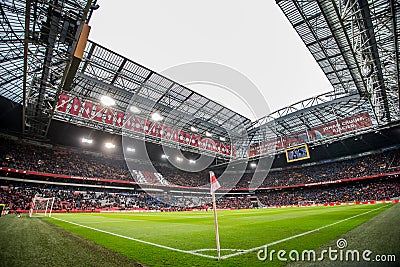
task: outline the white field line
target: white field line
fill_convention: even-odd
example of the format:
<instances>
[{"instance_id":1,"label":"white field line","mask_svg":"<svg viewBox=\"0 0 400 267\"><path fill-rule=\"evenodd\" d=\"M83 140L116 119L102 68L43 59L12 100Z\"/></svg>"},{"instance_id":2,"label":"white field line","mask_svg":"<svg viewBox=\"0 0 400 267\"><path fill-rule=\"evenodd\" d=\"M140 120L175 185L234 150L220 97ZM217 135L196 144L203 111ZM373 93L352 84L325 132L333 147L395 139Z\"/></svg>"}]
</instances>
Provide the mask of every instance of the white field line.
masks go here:
<instances>
[{"instance_id":1,"label":"white field line","mask_svg":"<svg viewBox=\"0 0 400 267\"><path fill-rule=\"evenodd\" d=\"M206 249L202 249L192 250L192 252L200 252L211 251L215 251L218 249L214 248L209 249L205 248ZM221 248L220 251L243 251L243 249L225 249Z\"/></svg>"},{"instance_id":2,"label":"white field line","mask_svg":"<svg viewBox=\"0 0 400 267\"><path fill-rule=\"evenodd\" d=\"M115 236L118 237L134 241L145 244L154 246L173 251L189 254L204 257L213 259L217 259L217 257L209 255L206 255L198 253L192 251L188 251L170 247L150 242L122 235L103 230L84 225L58 218L54 217L51 218L62 221L71 224L82 227L92 230Z\"/></svg>"},{"instance_id":3,"label":"white field line","mask_svg":"<svg viewBox=\"0 0 400 267\"><path fill-rule=\"evenodd\" d=\"M369 213L380 209L386 206L386 205L363 213L355 215L345 219L326 225L306 232L289 237L260 246L245 250L235 253L226 255L221 257L221 259L225 259L249 253L257 250L264 249L266 245L267 246L270 246L278 244L292 239L310 234L318 231L335 225L352 219Z\"/></svg>"},{"instance_id":4,"label":"white field line","mask_svg":"<svg viewBox=\"0 0 400 267\"><path fill-rule=\"evenodd\" d=\"M119 220L112 220L96 221L82 221L79 223L86 224L95 224L112 223L117 223L130 221L131 222L143 222L143 220L126 219L124 219Z\"/></svg>"}]
</instances>

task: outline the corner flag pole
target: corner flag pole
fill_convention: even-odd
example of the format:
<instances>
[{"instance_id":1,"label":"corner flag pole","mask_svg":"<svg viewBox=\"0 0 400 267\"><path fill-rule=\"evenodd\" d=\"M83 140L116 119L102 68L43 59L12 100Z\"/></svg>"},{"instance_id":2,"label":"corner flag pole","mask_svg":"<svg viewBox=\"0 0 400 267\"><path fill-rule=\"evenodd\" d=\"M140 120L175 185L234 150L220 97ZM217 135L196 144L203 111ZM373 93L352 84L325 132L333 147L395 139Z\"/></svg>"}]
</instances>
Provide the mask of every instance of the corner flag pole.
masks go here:
<instances>
[{"instance_id":1,"label":"corner flag pole","mask_svg":"<svg viewBox=\"0 0 400 267\"><path fill-rule=\"evenodd\" d=\"M212 197L213 209L214 219L216 238L216 242L218 257L218 261L221 259L220 248L219 234L218 223L216 208L215 192L219 187L220 189L220 185L216 178L215 174L211 171L210 172L211 190L210 190Z\"/></svg>"}]
</instances>

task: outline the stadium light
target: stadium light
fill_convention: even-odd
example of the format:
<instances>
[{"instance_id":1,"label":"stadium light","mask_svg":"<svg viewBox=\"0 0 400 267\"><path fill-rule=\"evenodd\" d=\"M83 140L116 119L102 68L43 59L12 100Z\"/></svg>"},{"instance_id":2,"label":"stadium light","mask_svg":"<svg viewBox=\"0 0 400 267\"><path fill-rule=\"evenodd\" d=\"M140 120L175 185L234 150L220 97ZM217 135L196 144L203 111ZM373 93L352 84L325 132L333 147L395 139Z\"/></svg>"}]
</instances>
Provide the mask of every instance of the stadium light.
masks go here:
<instances>
[{"instance_id":1,"label":"stadium light","mask_svg":"<svg viewBox=\"0 0 400 267\"><path fill-rule=\"evenodd\" d=\"M183 160L181 157L176 157L176 159L179 163L180 162Z\"/></svg>"},{"instance_id":2,"label":"stadium light","mask_svg":"<svg viewBox=\"0 0 400 267\"><path fill-rule=\"evenodd\" d=\"M130 106L129 110L133 113L136 114L140 114L141 112L141 111L138 107L134 106Z\"/></svg>"},{"instance_id":3,"label":"stadium light","mask_svg":"<svg viewBox=\"0 0 400 267\"><path fill-rule=\"evenodd\" d=\"M190 128L192 132L198 132L198 129L193 126L190 127L192 128Z\"/></svg>"},{"instance_id":4,"label":"stadium light","mask_svg":"<svg viewBox=\"0 0 400 267\"><path fill-rule=\"evenodd\" d=\"M111 149L115 148L115 144L108 142L107 143L106 141L105 146L107 149Z\"/></svg>"},{"instance_id":5,"label":"stadium light","mask_svg":"<svg viewBox=\"0 0 400 267\"><path fill-rule=\"evenodd\" d=\"M220 141L226 141L226 138L224 137L219 137Z\"/></svg>"},{"instance_id":6,"label":"stadium light","mask_svg":"<svg viewBox=\"0 0 400 267\"><path fill-rule=\"evenodd\" d=\"M100 98L102 104L104 104L106 106L114 106L115 104L115 100L112 98L108 96L104 95Z\"/></svg>"},{"instance_id":7,"label":"stadium light","mask_svg":"<svg viewBox=\"0 0 400 267\"><path fill-rule=\"evenodd\" d=\"M168 156L166 154L162 154L161 157L163 159L168 159Z\"/></svg>"},{"instance_id":8,"label":"stadium light","mask_svg":"<svg viewBox=\"0 0 400 267\"><path fill-rule=\"evenodd\" d=\"M92 141L94 140L83 137L81 140L82 143L91 144L94 142Z\"/></svg>"},{"instance_id":9,"label":"stadium light","mask_svg":"<svg viewBox=\"0 0 400 267\"><path fill-rule=\"evenodd\" d=\"M190 159L189 162L191 164L195 164L197 162L194 160Z\"/></svg>"},{"instance_id":10,"label":"stadium light","mask_svg":"<svg viewBox=\"0 0 400 267\"><path fill-rule=\"evenodd\" d=\"M253 162L251 163L250 164L251 169L252 168L256 168L257 166L257 164Z\"/></svg>"},{"instance_id":11,"label":"stadium light","mask_svg":"<svg viewBox=\"0 0 400 267\"><path fill-rule=\"evenodd\" d=\"M155 112L151 115L152 120L156 121L160 121L164 119L163 118L159 113Z\"/></svg>"},{"instance_id":12,"label":"stadium light","mask_svg":"<svg viewBox=\"0 0 400 267\"><path fill-rule=\"evenodd\" d=\"M133 152L131 153L135 152L135 148L131 147L127 147L126 151L127 149L127 152Z\"/></svg>"},{"instance_id":13,"label":"stadium light","mask_svg":"<svg viewBox=\"0 0 400 267\"><path fill-rule=\"evenodd\" d=\"M207 137L212 137L212 134L210 132L206 131L206 133L205 133Z\"/></svg>"}]
</instances>

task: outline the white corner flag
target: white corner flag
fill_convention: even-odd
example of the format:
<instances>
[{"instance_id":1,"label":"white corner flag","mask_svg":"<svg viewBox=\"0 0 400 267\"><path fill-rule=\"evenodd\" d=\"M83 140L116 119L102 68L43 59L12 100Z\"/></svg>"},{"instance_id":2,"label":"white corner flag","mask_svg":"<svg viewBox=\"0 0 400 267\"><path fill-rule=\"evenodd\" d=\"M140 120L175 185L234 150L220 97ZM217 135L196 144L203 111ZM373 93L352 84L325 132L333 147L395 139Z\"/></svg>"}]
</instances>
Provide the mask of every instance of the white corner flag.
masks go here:
<instances>
[{"instance_id":1,"label":"white corner flag","mask_svg":"<svg viewBox=\"0 0 400 267\"><path fill-rule=\"evenodd\" d=\"M215 176L214 172L210 171L210 181L211 185L210 192L212 196L213 210L214 216L214 220L216 236L216 243L218 256L218 260L220 260L221 255L220 254L220 244L219 239L218 222L216 210L216 204L215 195L215 191L219 189L221 187Z\"/></svg>"}]
</instances>

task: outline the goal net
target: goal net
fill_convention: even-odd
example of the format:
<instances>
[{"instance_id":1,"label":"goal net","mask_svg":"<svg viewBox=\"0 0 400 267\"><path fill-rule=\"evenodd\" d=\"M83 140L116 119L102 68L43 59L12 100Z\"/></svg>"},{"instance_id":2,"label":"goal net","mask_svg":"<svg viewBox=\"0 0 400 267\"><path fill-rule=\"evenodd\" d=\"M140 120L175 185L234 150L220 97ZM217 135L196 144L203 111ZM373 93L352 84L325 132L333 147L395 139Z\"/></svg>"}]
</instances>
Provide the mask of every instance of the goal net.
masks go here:
<instances>
[{"instance_id":1,"label":"goal net","mask_svg":"<svg viewBox=\"0 0 400 267\"><path fill-rule=\"evenodd\" d=\"M34 214L32 215L41 216L45 216L51 217L52 212L55 198L54 197L50 198L36 197L34 198L33 199L33 211L30 211Z\"/></svg>"},{"instance_id":2,"label":"goal net","mask_svg":"<svg viewBox=\"0 0 400 267\"><path fill-rule=\"evenodd\" d=\"M299 201L298 204L298 206L315 206L315 201L306 201L302 200L304 201Z\"/></svg>"}]
</instances>

